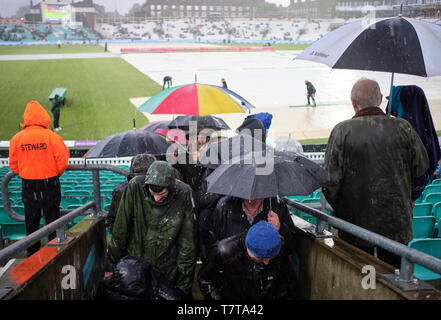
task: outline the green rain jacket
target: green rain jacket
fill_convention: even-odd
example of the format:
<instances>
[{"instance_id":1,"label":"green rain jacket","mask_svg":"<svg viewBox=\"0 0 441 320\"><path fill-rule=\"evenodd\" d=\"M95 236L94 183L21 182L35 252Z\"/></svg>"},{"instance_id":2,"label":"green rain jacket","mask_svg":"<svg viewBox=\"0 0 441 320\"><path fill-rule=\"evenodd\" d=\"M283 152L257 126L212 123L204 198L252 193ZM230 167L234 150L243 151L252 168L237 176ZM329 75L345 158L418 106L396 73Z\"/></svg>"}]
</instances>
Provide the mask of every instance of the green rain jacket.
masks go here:
<instances>
[{"instance_id":1,"label":"green rain jacket","mask_svg":"<svg viewBox=\"0 0 441 320\"><path fill-rule=\"evenodd\" d=\"M190 294L193 281L196 262L195 241L195 222L194 207L191 188L186 184L176 179L174 169L164 161L156 161L150 167L146 176L137 176L130 181L124 193L118 210L108 251L108 259L111 264L115 264L123 257L129 255L141 258L149 262L153 269L157 270L186 294ZM154 200L147 188L146 183L169 187L169 195L163 202L159 203Z\"/></svg>"},{"instance_id":2,"label":"green rain jacket","mask_svg":"<svg viewBox=\"0 0 441 320\"><path fill-rule=\"evenodd\" d=\"M427 152L418 135L409 122L405 120L385 115L378 107L361 109L352 119L344 121L336 125L332 131L327 146L325 156L325 167L340 183L324 188L323 192L334 211L334 215L342 219L396 241L407 243L413 238L412 223L411 180L425 173L429 164ZM352 235L339 231L339 237L359 246L374 246Z\"/></svg>"}]
</instances>

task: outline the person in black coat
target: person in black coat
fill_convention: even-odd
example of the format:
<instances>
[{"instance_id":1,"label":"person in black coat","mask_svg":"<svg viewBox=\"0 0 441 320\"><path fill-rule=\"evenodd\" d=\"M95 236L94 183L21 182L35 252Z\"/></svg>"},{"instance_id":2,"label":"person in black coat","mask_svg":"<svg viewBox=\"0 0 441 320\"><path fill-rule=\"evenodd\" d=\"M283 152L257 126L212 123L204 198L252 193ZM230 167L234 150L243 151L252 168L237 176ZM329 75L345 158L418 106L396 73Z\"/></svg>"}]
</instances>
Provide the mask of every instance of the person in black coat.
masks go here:
<instances>
[{"instance_id":1,"label":"person in black coat","mask_svg":"<svg viewBox=\"0 0 441 320\"><path fill-rule=\"evenodd\" d=\"M198 281L201 292L207 300L279 300L296 299L296 279L294 270L284 251L283 239L271 223L261 221L246 231L218 242L211 250L198 275Z\"/></svg>"},{"instance_id":2,"label":"person in black coat","mask_svg":"<svg viewBox=\"0 0 441 320\"><path fill-rule=\"evenodd\" d=\"M167 88L170 88L172 85L172 77L170 76L165 76L163 79L163 89L162 87L163 91L166 85L167 85Z\"/></svg>"},{"instance_id":3,"label":"person in black coat","mask_svg":"<svg viewBox=\"0 0 441 320\"><path fill-rule=\"evenodd\" d=\"M275 198L260 199L251 201L239 198L224 196L217 203L215 210L213 211L205 244L208 249L217 242L229 237L247 231L253 225L263 220L272 223L284 238L286 247L285 250L289 255L295 250L295 236L294 225L290 213L286 204L282 201Z\"/></svg>"}]
</instances>

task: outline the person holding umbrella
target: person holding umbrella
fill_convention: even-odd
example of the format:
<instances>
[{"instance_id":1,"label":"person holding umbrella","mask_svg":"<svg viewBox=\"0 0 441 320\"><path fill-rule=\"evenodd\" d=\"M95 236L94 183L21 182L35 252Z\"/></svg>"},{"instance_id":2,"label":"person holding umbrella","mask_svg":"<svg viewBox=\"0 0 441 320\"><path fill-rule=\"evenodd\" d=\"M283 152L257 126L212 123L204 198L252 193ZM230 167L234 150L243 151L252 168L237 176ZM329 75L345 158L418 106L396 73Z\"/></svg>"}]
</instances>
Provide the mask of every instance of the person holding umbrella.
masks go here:
<instances>
[{"instance_id":1,"label":"person holding umbrella","mask_svg":"<svg viewBox=\"0 0 441 320\"><path fill-rule=\"evenodd\" d=\"M60 109L60 105L59 96L56 94L53 99L52 104L51 112L53 113L54 121L53 123L54 127L54 131L59 131L63 129L59 126Z\"/></svg>"},{"instance_id":2,"label":"person holding umbrella","mask_svg":"<svg viewBox=\"0 0 441 320\"><path fill-rule=\"evenodd\" d=\"M208 259L203 265L198 275L198 281L201 292L207 300L265 300L296 299L296 280L293 267L284 253L284 241L276 229L271 223L262 221L252 226L249 230L218 242L210 252Z\"/></svg>"},{"instance_id":3,"label":"person holding umbrella","mask_svg":"<svg viewBox=\"0 0 441 320\"><path fill-rule=\"evenodd\" d=\"M373 80L362 78L354 84L351 93L351 100L355 114L353 118L337 124L332 130L325 153L325 168L337 179L337 183L323 187L323 193L334 210L335 216L361 227L406 245L413 238L411 189L412 179L424 175L429 166L429 159L425 148L420 138L409 122L403 119L387 116L379 107L382 101L382 95L378 83ZM369 253L374 254L374 245L347 233L339 231L339 237ZM377 246L378 258L400 269L401 258Z\"/></svg>"}]
</instances>

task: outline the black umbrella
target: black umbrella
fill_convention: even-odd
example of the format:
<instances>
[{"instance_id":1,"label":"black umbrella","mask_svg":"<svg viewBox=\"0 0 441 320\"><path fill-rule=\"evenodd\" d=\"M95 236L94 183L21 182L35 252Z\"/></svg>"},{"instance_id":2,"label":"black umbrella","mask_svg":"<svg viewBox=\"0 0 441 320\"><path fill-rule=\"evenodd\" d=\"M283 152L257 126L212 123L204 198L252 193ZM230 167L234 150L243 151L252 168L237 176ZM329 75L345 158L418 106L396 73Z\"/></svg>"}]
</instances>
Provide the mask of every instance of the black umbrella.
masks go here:
<instances>
[{"instance_id":1,"label":"black umbrella","mask_svg":"<svg viewBox=\"0 0 441 320\"><path fill-rule=\"evenodd\" d=\"M222 163L231 163L233 158L243 157L251 152L261 152L265 153L267 150L275 152L273 148L269 146L261 140L253 138L253 136L246 134L240 134L230 138L210 143L203 146L199 152L199 161L201 165L214 169L218 167Z\"/></svg>"},{"instance_id":2,"label":"black umbrella","mask_svg":"<svg viewBox=\"0 0 441 320\"><path fill-rule=\"evenodd\" d=\"M227 195L249 200L253 200L278 196L301 195L308 195L319 188L334 182L334 180L328 172L317 164L305 157L294 153L278 152L272 156L270 151L265 158L260 152L252 152L243 157L237 157L231 160L231 164L222 164L207 177L208 188L207 192L218 194Z\"/></svg>"},{"instance_id":3,"label":"black umbrella","mask_svg":"<svg viewBox=\"0 0 441 320\"><path fill-rule=\"evenodd\" d=\"M165 155L170 145L166 140L157 134L136 129L132 129L121 133L115 134L105 138L99 142L85 154L84 158L101 158L124 157L132 156L143 153L148 153L154 155Z\"/></svg>"},{"instance_id":4,"label":"black umbrella","mask_svg":"<svg viewBox=\"0 0 441 320\"><path fill-rule=\"evenodd\" d=\"M229 129L231 128L220 118L212 115L203 116L187 115L177 117L168 124L168 128L177 128L185 130L189 130L190 122L196 122L198 127L209 128L216 130Z\"/></svg>"},{"instance_id":5,"label":"black umbrella","mask_svg":"<svg viewBox=\"0 0 441 320\"><path fill-rule=\"evenodd\" d=\"M439 56L441 49L441 26L420 20L406 18L400 16L389 18L376 19L373 23L367 23L366 18L345 25L329 33L306 49L294 59L307 60L325 64L335 69L348 69L392 72L391 91L394 79L394 73L400 73L427 77L441 75L441 60Z\"/></svg>"},{"instance_id":6,"label":"black umbrella","mask_svg":"<svg viewBox=\"0 0 441 320\"><path fill-rule=\"evenodd\" d=\"M170 122L170 120L166 120L162 121L156 121L148 123L148 124L141 128L142 130L150 132L154 132L158 129L167 129Z\"/></svg>"}]
</instances>

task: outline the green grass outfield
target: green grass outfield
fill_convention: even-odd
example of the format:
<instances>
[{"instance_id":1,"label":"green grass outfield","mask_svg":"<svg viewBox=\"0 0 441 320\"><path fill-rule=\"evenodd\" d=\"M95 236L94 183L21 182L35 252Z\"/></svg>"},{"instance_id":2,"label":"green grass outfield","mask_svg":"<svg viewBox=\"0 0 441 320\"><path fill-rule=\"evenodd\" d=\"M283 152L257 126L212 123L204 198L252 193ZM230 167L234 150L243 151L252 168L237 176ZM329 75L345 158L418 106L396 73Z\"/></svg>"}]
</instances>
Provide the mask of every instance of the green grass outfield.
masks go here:
<instances>
[{"instance_id":1,"label":"green grass outfield","mask_svg":"<svg viewBox=\"0 0 441 320\"><path fill-rule=\"evenodd\" d=\"M104 52L104 47L97 44L91 44L87 45L63 45L59 48L55 45L18 45L4 46L0 46L0 55L23 55L46 54L55 54L78 53L85 53Z\"/></svg>"},{"instance_id":2,"label":"green grass outfield","mask_svg":"<svg viewBox=\"0 0 441 320\"><path fill-rule=\"evenodd\" d=\"M60 125L64 130L57 132L66 140L99 140L109 135L131 129L135 117L137 129L148 122L147 118L130 103L129 98L140 97L149 97L160 91L162 87L122 59L118 58L89 59L10 61L0 62L0 117L2 121L0 133L0 140L8 140L19 131L19 124L23 122L23 113L27 103L32 100L37 100L50 112L51 104L48 98L53 89L57 87L67 88L66 105L61 108Z\"/></svg>"}]
</instances>

